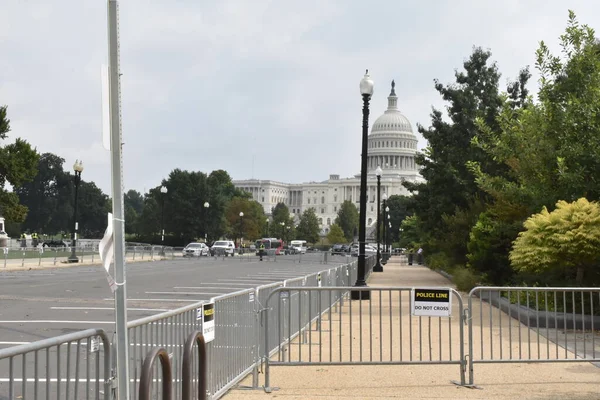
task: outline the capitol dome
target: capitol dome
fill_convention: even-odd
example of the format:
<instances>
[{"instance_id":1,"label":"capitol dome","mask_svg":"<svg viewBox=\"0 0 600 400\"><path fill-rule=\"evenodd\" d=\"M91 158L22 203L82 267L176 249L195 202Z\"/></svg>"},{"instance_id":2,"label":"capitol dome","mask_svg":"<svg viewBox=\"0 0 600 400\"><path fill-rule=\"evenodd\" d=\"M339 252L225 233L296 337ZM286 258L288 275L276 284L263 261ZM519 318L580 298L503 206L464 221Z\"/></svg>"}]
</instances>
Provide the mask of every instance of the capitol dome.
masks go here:
<instances>
[{"instance_id":1,"label":"capitol dome","mask_svg":"<svg viewBox=\"0 0 600 400\"><path fill-rule=\"evenodd\" d=\"M391 82L391 91L388 97L388 109L373 123L369 137L368 150L368 163L369 171L374 171L379 165L384 171L384 173L399 173L417 170L414 160L418 141L413 132L411 122L398 110L397 103L398 99L395 92L395 81Z\"/></svg>"}]
</instances>

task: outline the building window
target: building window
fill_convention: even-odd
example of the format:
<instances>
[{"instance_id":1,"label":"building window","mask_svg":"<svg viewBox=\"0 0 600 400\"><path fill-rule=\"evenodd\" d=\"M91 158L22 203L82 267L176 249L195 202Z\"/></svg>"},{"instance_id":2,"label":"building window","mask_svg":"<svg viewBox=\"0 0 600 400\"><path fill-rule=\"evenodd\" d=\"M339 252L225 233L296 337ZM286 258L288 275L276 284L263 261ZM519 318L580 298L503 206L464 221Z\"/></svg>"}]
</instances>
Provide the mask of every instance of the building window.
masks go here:
<instances>
[{"instance_id":1,"label":"building window","mask_svg":"<svg viewBox=\"0 0 600 400\"><path fill-rule=\"evenodd\" d=\"M321 213L324 214L325 213L325 209L323 208L321 208Z\"/></svg>"},{"instance_id":2,"label":"building window","mask_svg":"<svg viewBox=\"0 0 600 400\"><path fill-rule=\"evenodd\" d=\"M307 200L309 205L311 203L311 199L309 198Z\"/></svg>"},{"instance_id":3,"label":"building window","mask_svg":"<svg viewBox=\"0 0 600 400\"><path fill-rule=\"evenodd\" d=\"M319 218L319 224L323 225L322 224L323 222L323 218Z\"/></svg>"},{"instance_id":4,"label":"building window","mask_svg":"<svg viewBox=\"0 0 600 400\"><path fill-rule=\"evenodd\" d=\"M327 221L327 225L331 225L331 218L328 218Z\"/></svg>"},{"instance_id":5,"label":"building window","mask_svg":"<svg viewBox=\"0 0 600 400\"><path fill-rule=\"evenodd\" d=\"M372 204L371 206L371 212L375 211L374 210L374 208Z\"/></svg>"},{"instance_id":6,"label":"building window","mask_svg":"<svg viewBox=\"0 0 600 400\"><path fill-rule=\"evenodd\" d=\"M368 220L368 225L371 225L372 224L372 220L370 217Z\"/></svg>"},{"instance_id":7,"label":"building window","mask_svg":"<svg viewBox=\"0 0 600 400\"><path fill-rule=\"evenodd\" d=\"M337 202L337 195L334 195L334 202Z\"/></svg>"},{"instance_id":8,"label":"building window","mask_svg":"<svg viewBox=\"0 0 600 400\"><path fill-rule=\"evenodd\" d=\"M334 206L334 212L337 212L337 206Z\"/></svg>"},{"instance_id":9,"label":"building window","mask_svg":"<svg viewBox=\"0 0 600 400\"><path fill-rule=\"evenodd\" d=\"M261 199L262 202L266 201L265 200L264 196L262 196Z\"/></svg>"},{"instance_id":10,"label":"building window","mask_svg":"<svg viewBox=\"0 0 600 400\"><path fill-rule=\"evenodd\" d=\"M325 202L325 198L326 197L322 196L321 201L322 204L326 203Z\"/></svg>"}]
</instances>

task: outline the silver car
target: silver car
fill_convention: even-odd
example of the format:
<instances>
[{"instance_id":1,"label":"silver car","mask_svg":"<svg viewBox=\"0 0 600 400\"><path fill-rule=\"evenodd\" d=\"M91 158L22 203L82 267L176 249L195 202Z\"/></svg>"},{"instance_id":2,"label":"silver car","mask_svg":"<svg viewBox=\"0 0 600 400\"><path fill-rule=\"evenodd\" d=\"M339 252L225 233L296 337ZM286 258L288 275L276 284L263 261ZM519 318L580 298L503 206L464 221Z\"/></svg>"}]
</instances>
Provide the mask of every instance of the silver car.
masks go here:
<instances>
[{"instance_id":1,"label":"silver car","mask_svg":"<svg viewBox=\"0 0 600 400\"><path fill-rule=\"evenodd\" d=\"M183 249L182 254L185 257L193 257L208 256L209 254L209 248L206 244L202 243L190 243Z\"/></svg>"}]
</instances>

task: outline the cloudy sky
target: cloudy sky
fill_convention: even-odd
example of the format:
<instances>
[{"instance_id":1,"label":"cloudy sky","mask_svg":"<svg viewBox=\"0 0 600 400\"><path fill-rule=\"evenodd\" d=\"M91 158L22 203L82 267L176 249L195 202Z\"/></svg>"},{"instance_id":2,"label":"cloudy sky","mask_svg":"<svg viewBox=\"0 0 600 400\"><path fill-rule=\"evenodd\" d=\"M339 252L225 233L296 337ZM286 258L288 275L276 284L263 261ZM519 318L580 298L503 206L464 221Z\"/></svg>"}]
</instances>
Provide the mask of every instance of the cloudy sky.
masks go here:
<instances>
[{"instance_id":1,"label":"cloudy sky","mask_svg":"<svg viewBox=\"0 0 600 400\"><path fill-rule=\"evenodd\" d=\"M225 168L234 179L260 178L294 183L325 180L331 172L346 177L360 172L361 100L358 85L366 67L370 70L375 83L371 122L385 110L391 79L396 79L399 108L413 122L429 126L431 106L444 107L433 87L433 78L448 84L474 45L490 49L503 75L503 85L526 65L534 66L534 51L542 39L558 52L557 39L566 26L568 7L576 12L580 21L600 30L600 1L524 0L482 1L438 0L301 0L120 0L124 180L125 188L144 191L159 184L174 168L208 172ZM0 104L7 104L12 128L11 137L23 137L43 152L53 152L65 158L68 170L76 159L82 159L86 168L82 175L110 194L110 155L102 146L101 89L100 66L107 63L107 0L2 0L0 19ZM420 136L420 147L427 145Z\"/></svg>"}]
</instances>

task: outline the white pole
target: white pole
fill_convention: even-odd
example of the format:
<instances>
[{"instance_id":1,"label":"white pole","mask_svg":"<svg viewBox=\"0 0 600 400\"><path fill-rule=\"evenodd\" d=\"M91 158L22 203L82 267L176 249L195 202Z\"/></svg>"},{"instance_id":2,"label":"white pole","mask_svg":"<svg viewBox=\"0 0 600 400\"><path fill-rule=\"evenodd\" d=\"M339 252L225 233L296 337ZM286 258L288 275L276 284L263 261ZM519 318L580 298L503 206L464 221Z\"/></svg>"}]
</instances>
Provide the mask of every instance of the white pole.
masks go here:
<instances>
[{"instance_id":1,"label":"white pole","mask_svg":"<svg viewBox=\"0 0 600 400\"><path fill-rule=\"evenodd\" d=\"M117 286L115 291L116 327L116 352L117 400L129 400L128 351L126 301L126 278L124 248L124 225L122 171L122 147L120 89L118 18L118 2L114 0L108 0L108 34L109 56L109 81L111 152L112 190L114 238L114 257L115 279Z\"/></svg>"}]
</instances>

